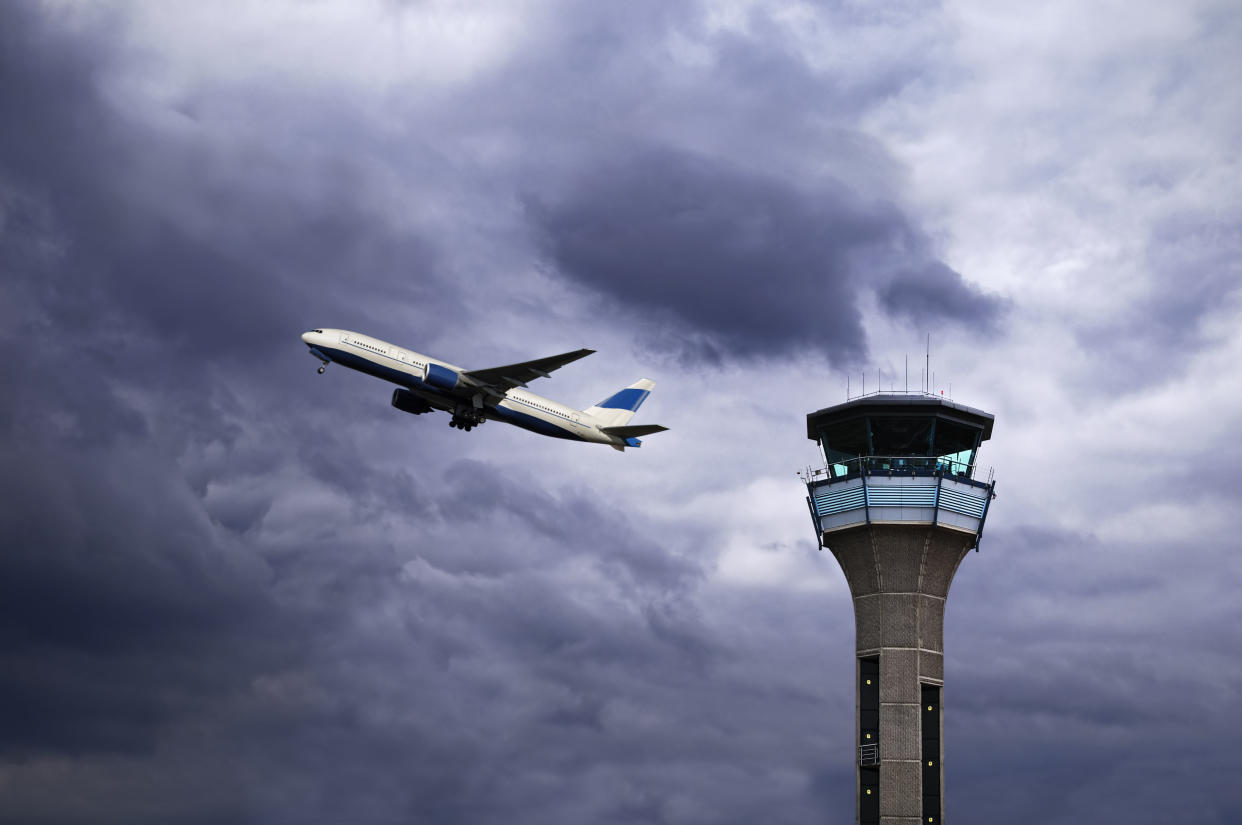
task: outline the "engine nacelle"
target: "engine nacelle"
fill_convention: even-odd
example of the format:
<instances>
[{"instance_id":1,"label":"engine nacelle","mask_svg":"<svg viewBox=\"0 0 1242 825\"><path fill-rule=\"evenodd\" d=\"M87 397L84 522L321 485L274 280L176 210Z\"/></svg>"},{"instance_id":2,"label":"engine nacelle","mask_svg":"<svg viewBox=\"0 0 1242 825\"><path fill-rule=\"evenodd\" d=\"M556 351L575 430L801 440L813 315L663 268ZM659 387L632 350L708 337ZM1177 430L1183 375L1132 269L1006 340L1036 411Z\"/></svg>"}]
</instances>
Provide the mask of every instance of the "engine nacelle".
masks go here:
<instances>
[{"instance_id":1,"label":"engine nacelle","mask_svg":"<svg viewBox=\"0 0 1242 825\"><path fill-rule=\"evenodd\" d=\"M458 388L460 381L460 375L455 371L433 363L428 363L426 370L425 382L431 386L446 390L452 390Z\"/></svg>"},{"instance_id":2,"label":"engine nacelle","mask_svg":"<svg viewBox=\"0 0 1242 825\"><path fill-rule=\"evenodd\" d=\"M433 408L424 400L415 394L407 390L398 388L394 390L392 398L392 406L402 411L413 414L419 414L431 412Z\"/></svg>"}]
</instances>

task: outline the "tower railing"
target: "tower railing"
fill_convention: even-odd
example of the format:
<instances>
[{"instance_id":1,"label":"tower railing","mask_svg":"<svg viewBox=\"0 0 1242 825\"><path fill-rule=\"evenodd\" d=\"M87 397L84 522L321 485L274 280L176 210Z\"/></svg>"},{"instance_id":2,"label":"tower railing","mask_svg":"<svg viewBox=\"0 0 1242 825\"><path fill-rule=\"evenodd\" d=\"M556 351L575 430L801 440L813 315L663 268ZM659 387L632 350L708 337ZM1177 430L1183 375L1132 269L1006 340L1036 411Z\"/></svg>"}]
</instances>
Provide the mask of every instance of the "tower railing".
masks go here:
<instances>
[{"instance_id":1,"label":"tower railing","mask_svg":"<svg viewBox=\"0 0 1242 825\"><path fill-rule=\"evenodd\" d=\"M994 470L989 466L986 481L976 478L977 466L945 457L907 456L861 456L832 463L821 468L807 467L798 473L807 485L820 480L834 481L873 475L924 477L944 477L981 487L990 487L994 479Z\"/></svg>"},{"instance_id":2,"label":"tower railing","mask_svg":"<svg viewBox=\"0 0 1242 825\"><path fill-rule=\"evenodd\" d=\"M880 762L879 756L878 743L873 742L858 746L858 761L860 765L868 766L871 765L878 765Z\"/></svg>"}]
</instances>

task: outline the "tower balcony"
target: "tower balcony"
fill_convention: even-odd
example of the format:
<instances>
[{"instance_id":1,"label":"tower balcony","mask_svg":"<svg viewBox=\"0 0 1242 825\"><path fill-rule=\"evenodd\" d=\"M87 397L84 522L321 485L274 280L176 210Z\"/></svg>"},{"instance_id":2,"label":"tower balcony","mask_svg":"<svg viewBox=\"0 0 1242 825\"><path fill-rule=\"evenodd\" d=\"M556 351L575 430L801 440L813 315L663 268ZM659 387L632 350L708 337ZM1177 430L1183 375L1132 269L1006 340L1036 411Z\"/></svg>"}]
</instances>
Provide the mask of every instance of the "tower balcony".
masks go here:
<instances>
[{"instance_id":1,"label":"tower balcony","mask_svg":"<svg viewBox=\"0 0 1242 825\"><path fill-rule=\"evenodd\" d=\"M991 499L995 496L995 483L990 473L986 481L975 478L974 466L943 458L912 456L863 456L837 462L822 469L806 470L801 474L808 490L807 502L816 531L824 544L828 533L864 525L893 524L938 526L976 535L981 534Z\"/></svg>"}]
</instances>

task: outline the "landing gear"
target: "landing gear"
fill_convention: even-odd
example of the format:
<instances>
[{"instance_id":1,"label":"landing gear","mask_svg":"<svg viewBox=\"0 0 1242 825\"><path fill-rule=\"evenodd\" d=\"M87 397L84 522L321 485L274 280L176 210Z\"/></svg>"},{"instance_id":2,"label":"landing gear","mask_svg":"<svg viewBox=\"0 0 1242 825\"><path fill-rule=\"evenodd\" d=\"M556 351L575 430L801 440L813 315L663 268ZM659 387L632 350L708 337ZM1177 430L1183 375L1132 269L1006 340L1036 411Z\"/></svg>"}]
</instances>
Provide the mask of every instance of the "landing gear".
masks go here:
<instances>
[{"instance_id":1,"label":"landing gear","mask_svg":"<svg viewBox=\"0 0 1242 825\"><path fill-rule=\"evenodd\" d=\"M321 366L317 370L318 374L324 374L326 367L330 362L329 358L326 355L316 348L312 346L308 353L321 362Z\"/></svg>"},{"instance_id":2,"label":"landing gear","mask_svg":"<svg viewBox=\"0 0 1242 825\"><path fill-rule=\"evenodd\" d=\"M484 416L482 411L471 407L459 406L454 412L452 418L449 423L451 427L469 431L480 424L484 421Z\"/></svg>"}]
</instances>

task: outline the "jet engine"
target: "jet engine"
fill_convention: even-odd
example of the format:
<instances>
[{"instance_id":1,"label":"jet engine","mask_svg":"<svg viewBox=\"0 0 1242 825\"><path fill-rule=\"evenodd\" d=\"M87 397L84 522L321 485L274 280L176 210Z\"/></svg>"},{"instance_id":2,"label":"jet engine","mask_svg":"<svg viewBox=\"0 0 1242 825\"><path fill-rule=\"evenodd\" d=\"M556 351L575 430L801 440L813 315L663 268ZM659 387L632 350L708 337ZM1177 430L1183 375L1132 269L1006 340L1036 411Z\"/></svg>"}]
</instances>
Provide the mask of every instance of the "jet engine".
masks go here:
<instances>
[{"instance_id":1,"label":"jet engine","mask_svg":"<svg viewBox=\"0 0 1242 825\"><path fill-rule=\"evenodd\" d=\"M398 388L394 390L392 397L392 406L402 411L416 415L429 412L433 409L427 402L415 394L407 390Z\"/></svg>"},{"instance_id":2,"label":"jet engine","mask_svg":"<svg viewBox=\"0 0 1242 825\"><path fill-rule=\"evenodd\" d=\"M460 375L455 371L433 363L428 363L426 370L425 382L431 386L446 390L452 390L458 388L460 381Z\"/></svg>"}]
</instances>

